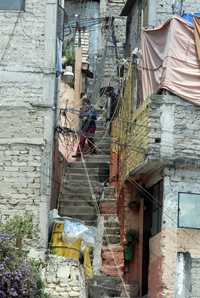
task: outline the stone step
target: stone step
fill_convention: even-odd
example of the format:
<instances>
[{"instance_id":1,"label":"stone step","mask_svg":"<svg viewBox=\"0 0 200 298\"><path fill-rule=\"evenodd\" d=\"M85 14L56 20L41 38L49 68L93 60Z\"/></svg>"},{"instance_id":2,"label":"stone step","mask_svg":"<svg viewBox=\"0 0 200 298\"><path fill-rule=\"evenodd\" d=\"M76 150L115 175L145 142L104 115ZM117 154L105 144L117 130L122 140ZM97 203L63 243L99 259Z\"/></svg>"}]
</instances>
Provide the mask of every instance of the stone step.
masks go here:
<instances>
[{"instance_id":1,"label":"stone step","mask_svg":"<svg viewBox=\"0 0 200 298\"><path fill-rule=\"evenodd\" d=\"M79 208L88 206L91 207L95 207L96 210L95 204L96 206L96 204L92 198L89 200L84 200L78 199L71 201L73 200L70 200L62 198L60 201L60 204L61 206L74 207L74 208L81 207Z\"/></svg>"},{"instance_id":2,"label":"stone step","mask_svg":"<svg viewBox=\"0 0 200 298\"><path fill-rule=\"evenodd\" d=\"M88 177L84 177L84 179L82 180L78 180L78 181L74 179L69 179L72 177L68 177L64 176L63 181L64 185L68 185L71 188L75 188L75 190L76 190L83 186L84 187L89 187L89 182L87 178ZM90 181L93 187L95 188L101 186L100 182L98 181L93 179L92 181L90 178Z\"/></svg>"},{"instance_id":3,"label":"stone step","mask_svg":"<svg viewBox=\"0 0 200 298\"><path fill-rule=\"evenodd\" d=\"M99 177L104 176L108 176L108 166L110 165L106 164L104 167L100 168L88 168L87 171L90 178L93 179L91 178L97 176ZM82 168L80 168L77 166L78 167L69 168L71 169L67 170L66 175L70 174L71 175L82 175L82 177L85 177L86 175L85 170L82 166Z\"/></svg>"},{"instance_id":4,"label":"stone step","mask_svg":"<svg viewBox=\"0 0 200 298\"><path fill-rule=\"evenodd\" d=\"M119 235L120 233L120 229L119 225L111 227L107 227L104 229L104 233L106 234L113 235Z\"/></svg>"},{"instance_id":5,"label":"stone step","mask_svg":"<svg viewBox=\"0 0 200 298\"><path fill-rule=\"evenodd\" d=\"M91 226L95 226L96 228L97 224L97 219L95 220L86 220L84 221L85 225Z\"/></svg>"},{"instance_id":6,"label":"stone step","mask_svg":"<svg viewBox=\"0 0 200 298\"><path fill-rule=\"evenodd\" d=\"M116 193L116 189L113 187L105 187L104 190L104 196L106 200L108 197L111 197L115 196Z\"/></svg>"},{"instance_id":7,"label":"stone step","mask_svg":"<svg viewBox=\"0 0 200 298\"><path fill-rule=\"evenodd\" d=\"M91 196L91 193L89 185L85 185L81 186L77 184L76 185L76 189L73 183L73 185L65 184L63 184L62 192L63 194L70 193L76 193L78 195L84 193L88 195L89 196ZM97 190L94 186L93 188L93 190L96 194L100 189L99 188L99 186Z\"/></svg>"},{"instance_id":8,"label":"stone step","mask_svg":"<svg viewBox=\"0 0 200 298\"><path fill-rule=\"evenodd\" d=\"M89 222L87 221L93 221L93 222L97 220L97 215L95 214L80 214L78 211L75 215L75 212L74 214L70 214L65 208L59 208L59 214L62 216L67 216L73 218L75 218L81 220L85 222L85 221Z\"/></svg>"},{"instance_id":9,"label":"stone step","mask_svg":"<svg viewBox=\"0 0 200 298\"><path fill-rule=\"evenodd\" d=\"M96 208L93 206L69 206L63 201L61 201L60 204L60 210L65 210L69 215L74 217L74 216L78 214L81 215L96 215L97 211L96 213Z\"/></svg>"},{"instance_id":10,"label":"stone step","mask_svg":"<svg viewBox=\"0 0 200 298\"><path fill-rule=\"evenodd\" d=\"M97 155L99 154L95 155L85 155L85 161L87 162L89 161L94 162L98 161L99 162L103 161L101 162L107 162L108 164L110 160L110 156L101 154Z\"/></svg>"},{"instance_id":11,"label":"stone step","mask_svg":"<svg viewBox=\"0 0 200 298\"><path fill-rule=\"evenodd\" d=\"M119 226L119 222L117 218L113 219L110 219L113 217L110 216L109 220L105 220L104 223L104 227L109 229L110 228L118 228Z\"/></svg>"},{"instance_id":12,"label":"stone step","mask_svg":"<svg viewBox=\"0 0 200 298\"><path fill-rule=\"evenodd\" d=\"M100 160L90 161L92 160L86 160L86 164L87 168L97 168L101 167L101 168L108 164L108 162L107 161L103 162ZM66 164L66 167L73 168L84 168L82 161L79 160L77 161Z\"/></svg>"},{"instance_id":13,"label":"stone step","mask_svg":"<svg viewBox=\"0 0 200 298\"><path fill-rule=\"evenodd\" d=\"M95 142L96 149L100 151L101 150L109 150L111 148L111 144L107 142Z\"/></svg>"},{"instance_id":14,"label":"stone step","mask_svg":"<svg viewBox=\"0 0 200 298\"><path fill-rule=\"evenodd\" d=\"M83 192L78 193L74 191L75 192L69 192L66 194L62 192L61 195L61 200L72 201L84 201L89 202L93 200L93 199L90 193L81 193ZM95 195L96 197L97 202L99 199L99 197L97 193Z\"/></svg>"},{"instance_id":15,"label":"stone step","mask_svg":"<svg viewBox=\"0 0 200 298\"><path fill-rule=\"evenodd\" d=\"M97 146L101 146L99 145L106 146L110 146L112 142L110 138L104 137L106 138L99 138L99 140L96 136L94 139L96 143Z\"/></svg>"},{"instance_id":16,"label":"stone step","mask_svg":"<svg viewBox=\"0 0 200 298\"><path fill-rule=\"evenodd\" d=\"M84 172L84 171L79 173L75 172L74 174L74 172L70 173L65 173L64 180L64 181L68 182L67 181L71 182L69 181L74 181L78 182L79 181L88 181L87 177ZM96 174L91 174L90 176L89 174L89 179L90 177L91 181L97 181L101 182L102 180L106 180L108 177L108 175L104 174L106 175L101 174L101 175L98 174L94 175Z\"/></svg>"},{"instance_id":17,"label":"stone step","mask_svg":"<svg viewBox=\"0 0 200 298\"><path fill-rule=\"evenodd\" d=\"M103 238L103 245L108 246L106 245L113 244L120 244L120 235L112 235L106 234L108 235L104 235Z\"/></svg>"},{"instance_id":18,"label":"stone step","mask_svg":"<svg viewBox=\"0 0 200 298\"><path fill-rule=\"evenodd\" d=\"M112 138L108 135L108 132L102 127L103 128L98 128L97 126L97 129L95 133L95 137L100 137L101 138L103 136L107 138L111 138L110 139Z\"/></svg>"}]
</instances>

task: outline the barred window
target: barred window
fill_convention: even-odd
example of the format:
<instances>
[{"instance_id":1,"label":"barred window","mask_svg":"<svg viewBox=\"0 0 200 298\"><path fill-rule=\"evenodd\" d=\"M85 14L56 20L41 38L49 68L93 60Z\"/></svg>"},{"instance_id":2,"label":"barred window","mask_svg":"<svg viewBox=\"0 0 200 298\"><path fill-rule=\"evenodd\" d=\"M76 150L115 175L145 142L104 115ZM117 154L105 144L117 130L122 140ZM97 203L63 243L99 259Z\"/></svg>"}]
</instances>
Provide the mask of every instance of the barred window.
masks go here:
<instances>
[{"instance_id":1,"label":"barred window","mask_svg":"<svg viewBox=\"0 0 200 298\"><path fill-rule=\"evenodd\" d=\"M25 0L0 0L0 10L24 10L25 8Z\"/></svg>"}]
</instances>

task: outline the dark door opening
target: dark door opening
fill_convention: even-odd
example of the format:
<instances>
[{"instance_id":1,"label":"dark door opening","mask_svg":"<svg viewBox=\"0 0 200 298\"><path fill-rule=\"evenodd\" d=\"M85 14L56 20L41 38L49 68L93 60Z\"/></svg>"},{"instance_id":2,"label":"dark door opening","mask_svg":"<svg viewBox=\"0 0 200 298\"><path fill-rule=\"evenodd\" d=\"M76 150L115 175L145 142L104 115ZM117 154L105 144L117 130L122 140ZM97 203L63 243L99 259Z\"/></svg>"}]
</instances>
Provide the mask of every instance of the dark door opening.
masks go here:
<instances>
[{"instance_id":1,"label":"dark door opening","mask_svg":"<svg viewBox=\"0 0 200 298\"><path fill-rule=\"evenodd\" d=\"M161 180L150 188L145 192L144 201L144 208L143 213L144 211L143 230L143 244L142 277L142 296L147 295L148 293L148 284L149 262L150 253L149 248L149 242L151 237L155 235L161 231L162 213L163 190L163 181Z\"/></svg>"}]
</instances>

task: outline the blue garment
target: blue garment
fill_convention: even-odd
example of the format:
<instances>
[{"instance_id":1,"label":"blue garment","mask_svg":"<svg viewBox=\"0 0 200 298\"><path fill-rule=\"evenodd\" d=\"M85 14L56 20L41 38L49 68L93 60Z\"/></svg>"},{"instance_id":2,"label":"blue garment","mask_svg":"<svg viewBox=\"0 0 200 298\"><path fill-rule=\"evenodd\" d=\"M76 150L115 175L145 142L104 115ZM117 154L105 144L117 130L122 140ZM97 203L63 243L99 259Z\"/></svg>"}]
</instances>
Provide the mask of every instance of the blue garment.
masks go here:
<instances>
[{"instance_id":1,"label":"blue garment","mask_svg":"<svg viewBox=\"0 0 200 298\"><path fill-rule=\"evenodd\" d=\"M83 130L87 130L89 128L95 128L96 130L96 124L97 114L93 106L88 105L88 106L85 107L84 111L81 111L80 116L80 117L82 120L82 124L81 129Z\"/></svg>"},{"instance_id":2,"label":"blue garment","mask_svg":"<svg viewBox=\"0 0 200 298\"><path fill-rule=\"evenodd\" d=\"M182 18L191 25L195 24L193 22L193 17L196 16L200 17L200 12L196 12L198 13L185 13L181 15Z\"/></svg>"}]
</instances>

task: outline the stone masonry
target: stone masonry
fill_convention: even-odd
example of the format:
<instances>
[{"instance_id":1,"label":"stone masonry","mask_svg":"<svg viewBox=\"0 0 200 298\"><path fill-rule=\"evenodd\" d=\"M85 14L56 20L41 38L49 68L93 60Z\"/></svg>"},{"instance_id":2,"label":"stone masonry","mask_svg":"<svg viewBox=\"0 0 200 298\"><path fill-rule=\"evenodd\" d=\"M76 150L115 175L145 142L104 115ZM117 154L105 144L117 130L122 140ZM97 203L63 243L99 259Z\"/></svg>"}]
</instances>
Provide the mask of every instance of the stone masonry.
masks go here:
<instances>
[{"instance_id":1,"label":"stone masonry","mask_svg":"<svg viewBox=\"0 0 200 298\"><path fill-rule=\"evenodd\" d=\"M48 261L48 265L43 269L44 280L46 291L53 298L87 298L87 290L85 278L83 269L79 263L71 260L67 260L65 257L51 256Z\"/></svg>"},{"instance_id":2,"label":"stone masonry","mask_svg":"<svg viewBox=\"0 0 200 298\"><path fill-rule=\"evenodd\" d=\"M0 179L1 197L0 220L3 221L12 215L28 212L33 215L33 219L36 233L32 243L32 252L46 249L47 235L47 217L50 200L52 159L53 141L53 132L55 112L55 91L56 81L55 74L57 0L48 1L27 0L25 4L25 11L0 11L0 32L1 36L0 55L0 93L1 97L0 114L0 122L1 126L0 139Z\"/></svg>"}]
</instances>

